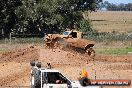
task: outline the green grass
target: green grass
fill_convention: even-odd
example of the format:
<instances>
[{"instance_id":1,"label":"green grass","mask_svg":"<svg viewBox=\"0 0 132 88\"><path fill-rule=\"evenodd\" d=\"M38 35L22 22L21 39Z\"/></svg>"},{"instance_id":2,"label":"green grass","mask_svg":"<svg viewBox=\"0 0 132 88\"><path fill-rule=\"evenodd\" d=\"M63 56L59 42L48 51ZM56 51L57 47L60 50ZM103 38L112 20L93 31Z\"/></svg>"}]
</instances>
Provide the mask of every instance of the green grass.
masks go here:
<instances>
[{"instance_id":1,"label":"green grass","mask_svg":"<svg viewBox=\"0 0 132 88\"><path fill-rule=\"evenodd\" d=\"M4 52L9 51L7 48L0 48L0 52Z\"/></svg>"},{"instance_id":2,"label":"green grass","mask_svg":"<svg viewBox=\"0 0 132 88\"><path fill-rule=\"evenodd\" d=\"M13 40L12 38L10 42L10 39L0 40L0 44L18 44L19 43L20 44L27 43L31 44L29 43L43 43L44 39L43 41L43 38L14 38Z\"/></svg>"},{"instance_id":3,"label":"green grass","mask_svg":"<svg viewBox=\"0 0 132 88\"><path fill-rule=\"evenodd\" d=\"M95 50L97 54L106 55L125 55L129 53L127 52L132 52L132 47L129 47L125 48L96 48Z\"/></svg>"}]
</instances>

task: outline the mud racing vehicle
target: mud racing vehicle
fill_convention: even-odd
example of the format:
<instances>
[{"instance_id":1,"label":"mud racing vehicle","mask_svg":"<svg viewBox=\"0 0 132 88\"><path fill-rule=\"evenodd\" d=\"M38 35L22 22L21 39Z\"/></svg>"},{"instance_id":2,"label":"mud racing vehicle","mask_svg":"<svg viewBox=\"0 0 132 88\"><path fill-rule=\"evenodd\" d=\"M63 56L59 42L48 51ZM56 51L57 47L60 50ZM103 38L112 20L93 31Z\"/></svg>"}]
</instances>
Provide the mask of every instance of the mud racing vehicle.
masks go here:
<instances>
[{"instance_id":1,"label":"mud racing vehicle","mask_svg":"<svg viewBox=\"0 0 132 88\"><path fill-rule=\"evenodd\" d=\"M62 34L47 34L44 39L45 45L45 47L50 48L58 48L58 47L65 50L72 50L76 51L80 53L85 53L92 57L96 56L95 55L95 51L93 49L94 44L95 46L95 41L88 40L83 38L83 33L79 31L72 29L71 31L70 29L66 31L61 35Z\"/></svg>"}]
</instances>

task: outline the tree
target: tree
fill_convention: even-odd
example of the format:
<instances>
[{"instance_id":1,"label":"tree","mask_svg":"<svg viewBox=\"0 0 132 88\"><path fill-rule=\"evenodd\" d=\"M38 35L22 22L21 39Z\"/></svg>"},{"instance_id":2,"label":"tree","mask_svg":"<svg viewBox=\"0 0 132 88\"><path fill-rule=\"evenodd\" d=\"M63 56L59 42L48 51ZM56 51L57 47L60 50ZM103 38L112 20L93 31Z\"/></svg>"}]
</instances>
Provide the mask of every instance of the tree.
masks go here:
<instances>
[{"instance_id":1,"label":"tree","mask_svg":"<svg viewBox=\"0 0 132 88\"><path fill-rule=\"evenodd\" d=\"M80 28L80 22L84 19L82 15L83 12L86 11L95 11L97 6L97 4L102 0L1 0L0 3L1 4L0 9L0 29L3 29L4 31L5 36L8 37L9 33L11 32L19 34L29 33L30 34L35 34L42 33L42 31L48 33L60 32L64 30L65 28L70 27L72 27L74 23L75 24Z\"/></svg>"},{"instance_id":2,"label":"tree","mask_svg":"<svg viewBox=\"0 0 132 88\"><path fill-rule=\"evenodd\" d=\"M71 27L71 25L75 24L79 27L80 24L79 24L83 19L82 13L85 11L95 11L98 3L100 1L92 0L23 0L23 4L22 6L18 8L17 13L19 18L24 17L22 21L22 22L26 21L28 23L26 28L29 33L34 31L30 29L34 29L34 30L39 27L42 30L44 30L44 32L49 32L51 33L56 32L60 32L64 30L65 28L70 27ZM23 14L22 13L22 12L20 11L27 12ZM20 10L21 9L23 10ZM30 30L32 31L29 31Z\"/></svg>"},{"instance_id":3,"label":"tree","mask_svg":"<svg viewBox=\"0 0 132 88\"><path fill-rule=\"evenodd\" d=\"M104 7L109 11L132 11L132 3L124 4L125 3L116 4L110 3L107 1L105 1L102 5L101 4L99 8Z\"/></svg>"},{"instance_id":4,"label":"tree","mask_svg":"<svg viewBox=\"0 0 132 88\"><path fill-rule=\"evenodd\" d=\"M11 32L11 29L13 29L15 24L16 24L18 20L16 15L15 12L15 8L16 8L21 5L22 5L21 1L19 0L0 0L0 28L2 33L0 34L2 34L6 37L8 37L10 32Z\"/></svg>"}]
</instances>

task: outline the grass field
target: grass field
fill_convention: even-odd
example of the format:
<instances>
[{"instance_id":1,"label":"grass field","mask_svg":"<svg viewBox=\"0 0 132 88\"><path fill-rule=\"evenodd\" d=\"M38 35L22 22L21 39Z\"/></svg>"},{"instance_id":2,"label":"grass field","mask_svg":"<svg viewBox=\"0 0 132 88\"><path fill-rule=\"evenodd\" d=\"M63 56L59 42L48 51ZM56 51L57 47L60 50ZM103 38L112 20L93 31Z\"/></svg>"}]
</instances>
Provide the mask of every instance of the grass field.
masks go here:
<instances>
[{"instance_id":1,"label":"grass field","mask_svg":"<svg viewBox=\"0 0 132 88\"><path fill-rule=\"evenodd\" d=\"M96 11L98 12L87 13L86 11L85 16L86 19L90 19L92 23L93 28L98 31L101 32L112 32L114 31L119 32L128 33L132 32L132 12L125 11L127 12L119 11ZM96 43L96 49L95 47L96 54L107 55L123 55L132 54L132 44L131 46L132 42L130 41L131 42L126 41L126 42L124 41L123 43L123 41L118 43L118 42L111 43L113 42L111 41L112 42L108 42L108 45L107 43L106 48L104 44L99 45L99 47Z\"/></svg>"},{"instance_id":2,"label":"grass field","mask_svg":"<svg viewBox=\"0 0 132 88\"><path fill-rule=\"evenodd\" d=\"M30 44L35 43L43 43L43 38L12 38L11 40L9 39L0 40L0 44L22 44L25 43L23 44L28 43Z\"/></svg>"},{"instance_id":3,"label":"grass field","mask_svg":"<svg viewBox=\"0 0 132 88\"><path fill-rule=\"evenodd\" d=\"M17 49L23 48L28 46L31 45L39 45L37 46L42 45L43 45L44 41L43 42L43 38L16 38L14 39L10 39L12 40L8 39L0 40L0 54L2 52L11 51Z\"/></svg>"},{"instance_id":4,"label":"grass field","mask_svg":"<svg viewBox=\"0 0 132 88\"><path fill-rule=\"evenodd\" d=\"M95 49L95 50L97 54L106 55L123 55L132 54L132 47L127 47L125 48L99 48Z\"/></svg>"},{"instance_id":5,"label":"grass field","mask_svg":"<svg viewBox=\"0 0 132 88\"><path fill-rule=\"evenodd\" d=\"M98 12L94 12L87 14L89 13L85 13L85 17L87 20L89 16L89 18L92 22L92 25L94 29L100 32L110 32L114 31L123 32L132 32L132 12L129 12L125 11L127 12L119 11L96 11Z\"/></svg>"}]
</instances>

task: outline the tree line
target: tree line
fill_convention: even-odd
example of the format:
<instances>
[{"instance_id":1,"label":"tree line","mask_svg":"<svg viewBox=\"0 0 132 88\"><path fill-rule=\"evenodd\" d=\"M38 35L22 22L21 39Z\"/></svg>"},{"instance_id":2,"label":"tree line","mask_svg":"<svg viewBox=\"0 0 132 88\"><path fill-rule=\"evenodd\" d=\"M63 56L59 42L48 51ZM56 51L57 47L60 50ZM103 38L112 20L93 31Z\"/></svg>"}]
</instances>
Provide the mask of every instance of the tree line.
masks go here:
<instances>
[{"instance_id":1,"label":"tree line","mask_svg":"<svg viewBox=\"0 0 132 88\"><path fill-rule=\"evenodd\" d=\"M98 6L100 7L98 8L105 8L109 11L132 11L132 3L124 4L125 3L116 4L110 3L107 1L106 1Z\"/></svg>"},{"instance_id":2,"label":"tree line","mask_svg":"<svg viewBox=\"0 0 132 88\"><path fill-rule=\"evenodd\" d=\"M59 33L66 29L67 28L73 27L73 25L75 25L80 29L84 30L82 26L86 24L90 25L89 21L85 20L84 19L82 13L85 11L95 11L99 2L103 1L101 0L0 0L0 34L2 38L8 38L10 33L17 34L41 34L43 35L45 33ZM86 26L85 31L89 31L91 27L90 26Z\"/></svg>"}]
</instances>

